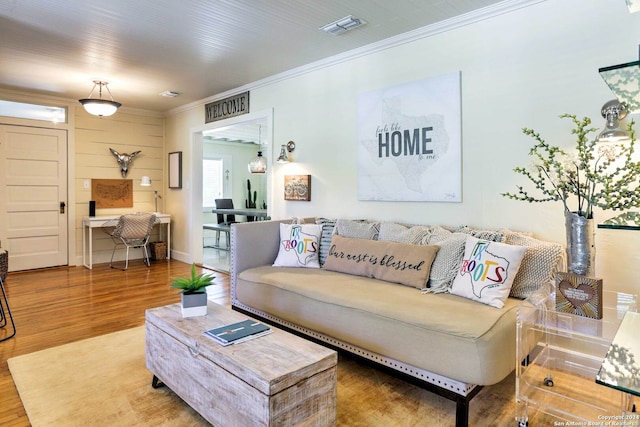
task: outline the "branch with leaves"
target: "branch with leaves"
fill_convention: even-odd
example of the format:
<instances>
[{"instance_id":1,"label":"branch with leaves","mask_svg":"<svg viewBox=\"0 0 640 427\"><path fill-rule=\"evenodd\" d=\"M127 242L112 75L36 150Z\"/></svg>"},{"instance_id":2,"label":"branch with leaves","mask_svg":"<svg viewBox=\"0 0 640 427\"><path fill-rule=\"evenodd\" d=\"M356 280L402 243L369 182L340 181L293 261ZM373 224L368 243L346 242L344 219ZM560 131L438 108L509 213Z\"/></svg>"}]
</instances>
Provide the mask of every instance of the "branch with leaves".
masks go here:
<instances>
[{"instance_id":1,"label":"branch with leaves","mask_svg":"<svg viewBox=\"0 0 640 427\"><path fill-rule=\"evenodd\" d=\"M566 212L575 212L587 218L593 218L593 208L598 207L604 210L625 210L640 206L640 162L633 160L635 149L635 133L633 129L634 121L630 122L627 128L631 141L624 143L598 143L595 138L589 139L588 135L598 129L590 127L591 119L586 117L579 121L575 115L563 114L559 118L570 118L576 127L570 132L577 137L576 154L570 154L556 146L549 145L538 133L531 129L524 128L523 133L533 138L537 143L528 151L533 160L532 168L515 167L513 171L529 179L537 191L536 195L518 184L516 193L501 193L502 196L515 200L533 202L561 201ZM576 209L569 209L569 199L573 195L577 200Z\"/></svg>"}]
</instances>

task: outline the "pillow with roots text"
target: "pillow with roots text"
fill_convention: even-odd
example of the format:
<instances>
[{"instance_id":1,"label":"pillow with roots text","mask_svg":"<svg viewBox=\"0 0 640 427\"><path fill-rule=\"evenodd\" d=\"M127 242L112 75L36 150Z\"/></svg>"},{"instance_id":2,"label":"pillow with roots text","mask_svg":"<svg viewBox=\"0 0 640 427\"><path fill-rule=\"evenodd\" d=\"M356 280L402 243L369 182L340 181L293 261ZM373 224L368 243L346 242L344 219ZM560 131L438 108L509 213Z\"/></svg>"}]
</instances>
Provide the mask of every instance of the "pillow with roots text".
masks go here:
<instances>
[{"instance_id":1,"label":"pillow with roots text","mask_svg":"<svg viewBox=\"0 0 640 427\"><path fill-rule=\"evenodd\" d=\"M275 267L292 267L315 268L320 268L319 261L319 255L320 241L322 230L322 226L318 224L280 224L280 242L278 255L273 265Z\"/></svg>"},{"instance_id":2,"label":"pillow with roots text","mask_svg":"<svg viewBox=\"0 0 640 427\"><path fill-rule=\"evenodd\" d=\"M469 235L465 242L465 250L462 264L452 284L450 293L477 301L501 309L509 295L512 285L526 251L525 247L479 239Z\"/></svg>"}]
</instances>

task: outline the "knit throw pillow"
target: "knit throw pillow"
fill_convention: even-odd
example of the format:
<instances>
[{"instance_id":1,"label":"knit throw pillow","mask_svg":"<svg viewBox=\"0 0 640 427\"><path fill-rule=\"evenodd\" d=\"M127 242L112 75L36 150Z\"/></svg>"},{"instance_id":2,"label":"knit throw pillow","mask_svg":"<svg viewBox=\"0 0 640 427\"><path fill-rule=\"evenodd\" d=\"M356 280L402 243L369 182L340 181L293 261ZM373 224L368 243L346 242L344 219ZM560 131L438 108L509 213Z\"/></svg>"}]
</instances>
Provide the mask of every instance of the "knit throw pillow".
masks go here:
<instances>
[{"instance_id":1,"label":"knit throw pillow","mask_svg":"<svg viewBox=\"0 0 640 427\"><path fill-rule=\"evenodd\" d=\"M562 245L557 243L538 240L532 237L519 233L511 233L507 234L506 243L526 247L526 251L519 270L514 279L514 282L510 292L510 296L516 298L525 299L532 293L537 290L545 283L554 283L554 274L557 270L564 256L564 250Z\"/></svg>"}]
</instances>

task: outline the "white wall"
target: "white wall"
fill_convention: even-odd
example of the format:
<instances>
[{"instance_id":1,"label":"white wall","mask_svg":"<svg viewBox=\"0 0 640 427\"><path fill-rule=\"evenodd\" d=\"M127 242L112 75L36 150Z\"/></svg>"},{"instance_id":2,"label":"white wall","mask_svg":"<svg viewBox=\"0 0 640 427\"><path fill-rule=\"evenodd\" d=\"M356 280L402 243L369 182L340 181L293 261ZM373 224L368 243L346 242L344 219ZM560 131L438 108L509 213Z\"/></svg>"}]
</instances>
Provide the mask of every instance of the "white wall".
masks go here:
<instances>
[{"instance_id":1,"label":"white wall","mask_svg":"<svg viewBox=\"0 0 640 427\"><path fill-rule=\"evenodd\" d=\"M549 0L522 9L302 74L251 87L252 112L272 108L274 116L272 155L276 157L281 143L296 141L295 163L273 166L271 177L273 203L269 211L274 218L314 215L333 217L371 218L418 223L461 224L527 230L542 238L564 242L563 210L559 203L529 204L505 199L500 193L514 190L517 183L525 183L512 172L513 167L527 165L531 140L520 133L523 127L535 128L551 143L571 150L575 145L570 121L557 118L562 112L592 117L596 126L601 126L600 107L613 96L598 73L598 68L636 60L640 38L640 13L629 14L624 1ZM374 202L357 200L356 148L357 144L356 97L360 93L458 70L462 75L463 203ZM635 248L640 242L639 232L597 229L597 274L605 279L605 289L640 292L640 288L627 266L637 264L640 256ZM183 161L188 162L192 148L191 129L203 125L202 104L175 111L166 120L167 151L184 151ZM305 172L312 175L312 202L284 202L283 197L283 175ZM184 218L185 232L191 225L188 220L189 191L173 192L167 193L167 210L174 215L177 230ZM188 255L188 238L174 232L174 248ZM597 212L597 219L602 220L615 214Z\"/></svg>"}]
</instances>

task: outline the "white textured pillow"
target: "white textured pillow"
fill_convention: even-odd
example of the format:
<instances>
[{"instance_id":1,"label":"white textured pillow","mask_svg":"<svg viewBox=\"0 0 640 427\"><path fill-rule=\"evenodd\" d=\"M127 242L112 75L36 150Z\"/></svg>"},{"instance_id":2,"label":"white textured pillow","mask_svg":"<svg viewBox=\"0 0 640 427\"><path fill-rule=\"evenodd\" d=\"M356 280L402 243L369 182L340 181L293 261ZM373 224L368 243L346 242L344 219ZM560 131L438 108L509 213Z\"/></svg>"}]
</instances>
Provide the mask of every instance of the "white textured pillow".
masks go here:
<instances>
[{"instance_id":1,"label":"white textured pillow","mask_svg":"<svg viewBox=\"0 0 640 427\"><path fill-rule=\"evenodd\" d=\"M453 233L449 232L448 236L443 234L431 240L430 244L439 246L440 248L432 265L429 278L428 285L431 293L447 293L460 268L464 256L466 239L469 235L462 233Z\"/></svg>"},{"instance_id":2,"label":"white textured pillow","mask_svg":"<svg viewBox=\"0 0 640 427\"><path fill-rule=\"evenodd\" d=\"M426 236L430 234L432 227L419 225L415 226L408 226L391 222L381 222L380 227L378 240L411 244L420 244Z\"/></svg>"},{"instance_id":3,"label":"white textured pillow","mask_svg":"<svg viewBox=\"0 0 640 427\"><path fill-rule=\"evenodd\" d=\"M554 275L564 255L564 249L562 245L557 243L538 240L532 237L519 233L512 232L506 235L506 243L526 247L526 251L518 272L515 277L510 293L511 297L523 299L527 298L530 294L537 290L545 283L553 283L554 279Z\"/></svg>"},{"instance_id":4,"label":"white textured pillow","mask_svg":"<svg viewBox=\"0 0 640 427\"><path fill-rule=\"evenodd\" d=\"M511 245L490 241L478 239L472 236L468 236L465 243L465 253L461 267L453 282L450 293L467 298L498 308L502 308L509 294L513 282L525 253L525 247Z\"/></svg>"},{"instance_id":5,"label":"white textured pillow","mask_svg":"<svg viewBox=\"0 0 640 427\"><path fill-rule=\"evenodd\" d=\"M334 233L343 237L350 238L354 238L374 240L378 239L380 224L379 222L370 222L363 220L359 220L337 219L334 229Z\"/></svg>"},{"instance_id":6,"label":"white textured pillow","mask_svg":"<svg viewBox=\"0 0 640 427\"><path fill-rule=\"evenodd\" d=\"M322 226L317 224L280 224L280 245L278 254L273 266L276 267L296 267L319 268L319 255L320 239L322 231Z\"/></svg>"}]
</instances>

